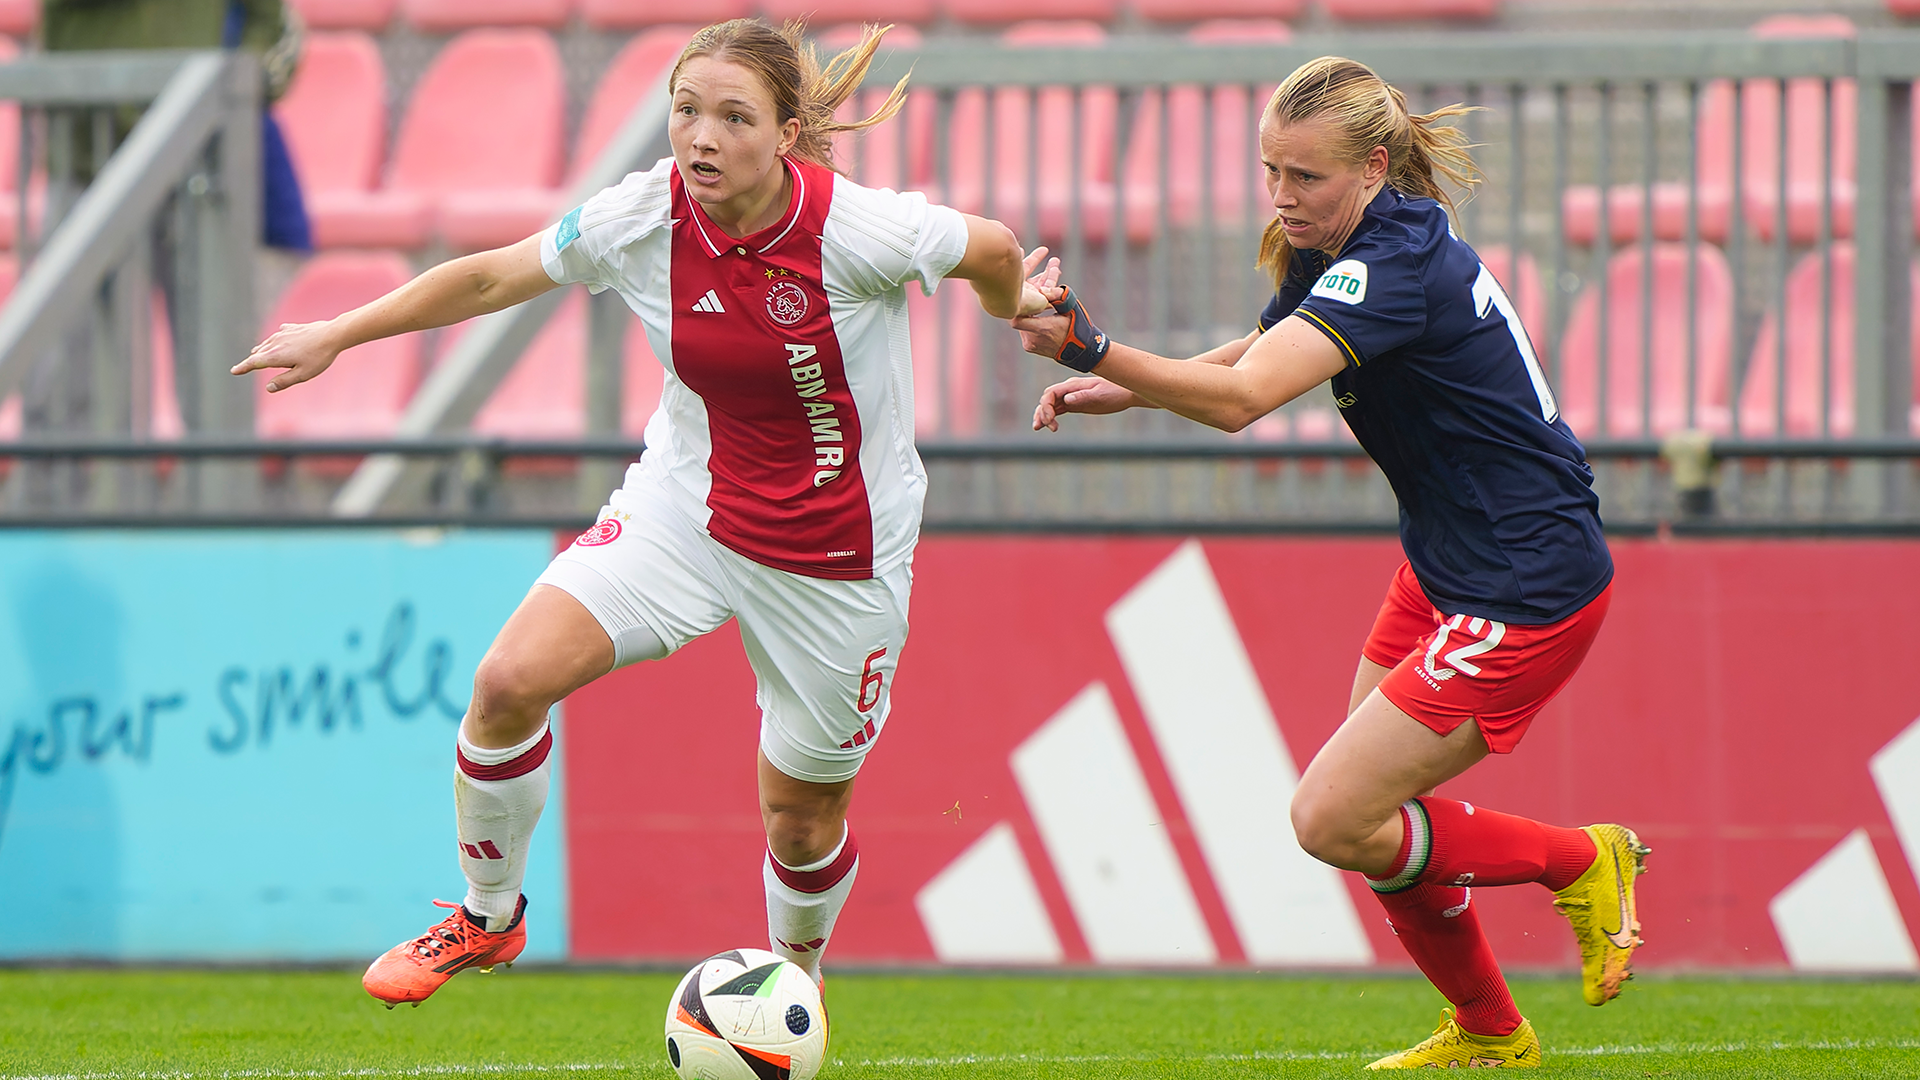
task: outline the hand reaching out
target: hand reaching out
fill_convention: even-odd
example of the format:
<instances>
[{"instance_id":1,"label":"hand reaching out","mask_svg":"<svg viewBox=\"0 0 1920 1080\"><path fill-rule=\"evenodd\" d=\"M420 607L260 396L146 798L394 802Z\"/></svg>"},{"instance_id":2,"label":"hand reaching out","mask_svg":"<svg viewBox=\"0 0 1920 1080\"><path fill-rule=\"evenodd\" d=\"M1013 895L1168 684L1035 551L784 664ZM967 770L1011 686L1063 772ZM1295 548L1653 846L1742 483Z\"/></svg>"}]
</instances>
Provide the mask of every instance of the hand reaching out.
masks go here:
<instances>
[{"instance_id":1,"label":"hand reaching out","mask_svg":"<svg viewBox=\"0 0 1920 1080\"><path fill-rule=\"evenodd\" d=\"M272 377L265 386L268 392L276 392L316 377L327 369L342 349L332 341L330 321L284 325L253 348L248 357L230 369L230 374L239 375L267 368L283 368L287 370Z\"/></svg>"},{"instance_id":2,"label":"hand reaching out","mask_svg":"<svg viewBox=\"0 0 1920 1080\"><path fill-rule=\"evenodd\" d=\"M1023 258L1023 267L1026 277L1016 318L1038 315L1052 310L1052 302L1059 297L1060 262L1058 258L1047 259L1049 248L1040 245Z\"/></svg>"},{"instance_id":3,"label":"hand reaching out","mask_svg":"<svg viewBox=\"0 0 1920 1080\"><path fill-rule=\"evenodd\" d=\"M1141 403L1132 391L1096 376L1079 376L1051 386L1044 390L1035 411L1032 426L1035 432L1043 428L1058 432L1058 417L1066 413L1108 414L1134 407Z\"/></svg>"}]
</instances>

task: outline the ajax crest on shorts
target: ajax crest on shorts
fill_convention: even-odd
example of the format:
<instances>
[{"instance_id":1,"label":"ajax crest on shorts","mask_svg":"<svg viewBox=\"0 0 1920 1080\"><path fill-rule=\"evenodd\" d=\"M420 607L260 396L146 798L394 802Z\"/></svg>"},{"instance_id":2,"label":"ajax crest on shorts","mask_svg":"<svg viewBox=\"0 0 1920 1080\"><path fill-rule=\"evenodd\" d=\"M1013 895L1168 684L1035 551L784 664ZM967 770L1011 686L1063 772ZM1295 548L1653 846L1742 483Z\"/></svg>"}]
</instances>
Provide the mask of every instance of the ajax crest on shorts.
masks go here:
<instances>
[{"instance_id":1,"label":"ajax crest on shorts","mask_svg":"<svg viewBox=\"0 0 1920 1080\"><path fill-rule=\"evenodd\" d=\"M618 515L609 515L579 535L574 542L576 546L589 547L604 545L610 543L621 535L622 525Z\"/></svg>"}]
</instances>

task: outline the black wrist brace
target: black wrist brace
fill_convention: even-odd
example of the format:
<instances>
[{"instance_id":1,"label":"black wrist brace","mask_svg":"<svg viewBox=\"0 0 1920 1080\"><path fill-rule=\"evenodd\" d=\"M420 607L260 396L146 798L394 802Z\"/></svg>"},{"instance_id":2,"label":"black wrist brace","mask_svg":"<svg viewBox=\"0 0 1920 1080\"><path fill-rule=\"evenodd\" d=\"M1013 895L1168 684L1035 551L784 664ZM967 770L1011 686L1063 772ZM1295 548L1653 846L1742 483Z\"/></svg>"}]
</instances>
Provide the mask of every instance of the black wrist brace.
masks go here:
<instances>
[{"instance_id":1,"label":"black wrist brace","mask_svg":"<svg viewBox=\"0 0 1920 1080\"><path fill-rule=\"evenodd\" d=\"M1052 303L1055 311L1069 318L1070 325L1060 351L1055 358L1059 363L1083 373L1090 372L1107 354L1112 342L1093 322L1085 307L1071 289L1064 287L1063 296Z\"/></svg>"}]
</instances>

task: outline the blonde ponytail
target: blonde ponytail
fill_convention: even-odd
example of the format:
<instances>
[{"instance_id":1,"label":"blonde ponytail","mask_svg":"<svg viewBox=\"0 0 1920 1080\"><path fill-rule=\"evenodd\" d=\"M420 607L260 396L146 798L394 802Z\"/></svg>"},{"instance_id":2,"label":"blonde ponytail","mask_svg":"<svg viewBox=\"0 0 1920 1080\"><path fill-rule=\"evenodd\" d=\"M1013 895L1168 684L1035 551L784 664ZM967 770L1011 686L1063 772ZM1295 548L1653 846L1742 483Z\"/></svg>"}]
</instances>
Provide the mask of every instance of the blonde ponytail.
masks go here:
<instances>
[{"instance_id":1,"label":"blonde ponytail","mask_svg":"<svg viewBox=\"0 0 1920 1080\"><path fill-rule=\"evenodd\" d=\"M1389 161L1386 183L1407 196L1432 199L1454 212L1455 202L1435 174L1468 191L1481 180L1464 131L1438 122L1477 110L1457 103L1423 115L1408 113L1404 95L1364 65L1341 57L1321 57L1298 67L1274 93L1264 114L1285 126L1320 117L1332 117L1335 145L1330 148L1338 160L1362 163L1375 145L1387 148ZM1269 220L1261 238L1256 266L1268 272L1278 288L1290 270L1293 252L1279 217Z\"/></svg>"}]
</instances>

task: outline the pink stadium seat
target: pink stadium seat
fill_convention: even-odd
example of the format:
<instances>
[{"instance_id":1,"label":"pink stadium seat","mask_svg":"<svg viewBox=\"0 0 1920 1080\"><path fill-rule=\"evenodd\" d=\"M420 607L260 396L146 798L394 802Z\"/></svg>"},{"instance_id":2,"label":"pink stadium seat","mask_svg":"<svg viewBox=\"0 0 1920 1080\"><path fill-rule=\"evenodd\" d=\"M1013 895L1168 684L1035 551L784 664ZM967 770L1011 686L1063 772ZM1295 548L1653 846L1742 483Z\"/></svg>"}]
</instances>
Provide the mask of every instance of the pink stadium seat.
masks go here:
<instances>
[{"instance_id":1,"label":"pink stadium seat","mask_svg":"<svg viewBox=\"0 0 1920 1080\"><path fill-rule=\"evenodd\" d=\"M698 27L682 23L641 31L612 60L595 89L574 144L574 159L565 174L568 186L584 176L641 101L670 70ZM496 248L542 231L567 209L560 205L566 191L551 186L451 193L440 213L440 232L458 249Z\"/></svg>"},{"instance_id":2,"label":"pink stadium seat","mask_svg":"<svg viewBox=\"0 0 1920 1080\"><path fill-rule=\"evenodd\" d=\"M1828 357L1827 431L1820 430L1822 295L1823 261L1818 251L1807 254L1795 265L1786 282L1785 397L1781 402L1776 391L1780 322L1777 312L1768 311L1755 341L1740 394L1740 431L1748 436L1849 437L1855 433L1854 370L1854 312L1855 252L1852 244L1843 242L1832 245L1832 279L1825 307L1829 339ZM1912 322L1911 365L1920 371L1920 318ZM1920 265L1914 267L1911 278L1910 311L1920 312ZM1775 403L1783 405L1785 428L1781 432ZM1916 402L1920 402L1920 380L1915 380ZM1920 419L1920 405L1915 405L1915 416Z\"/></svg>"},{"instance_id":3,"label":"pink stadium seat","mask_svg":"<svg viewBox=\"0 0 1920 1080\"><path fill-rule=\"evenodd\" d=\"M932 93L910 93L906 103L894 118L860 133L844 133L834 138L835 161L863 186L898 190L930 190L936 182L934 164L936 102ZM841 107L835 118L842 122L852 122L873 114L886 101L886 90L865 90ZM862 29L858 24L834 27L819 34L818 43L824 57L858 44ZM912 26L897 26L887 34L880 48L919 48L924 40L919 31ZM902 140L906 141L904 166Z\"/></svg>"},{"instance_id":4,"label":"pink stadium seat","mask_svg":"<svg viewBox=\"0 0 1920 1080\"><path fill-rule=\"evenodd\" d=\"M1833 236L1851 237L1855 196L1857 87L1853 79L1833 80L1830 97L1820 78L1786 80L1786 209L1788 238L1796 243L1811 243L1818 237L1823 195L1822 162L1828 160L1827 125L1832 124L1830 169L1825 183L1831 186ZM1779 144L1780 86L1772 80L1754 80L1743 86L1746 148L1745 210L1750 227L1764 240L1774 238L1780 199ZM1756 37L1778 39L1853 38L1857 29L1841 15L1781 15L1762 20L1751 30Z\"/></svg>"},{"instance_id":5,"label":"pink stadium seat","mask_svg":"<svg viewBox=\"0 0 1920 1080\"><path fill-rule=\"evenodd\" d=\"M470 428L477 434L526 439L559 439L580 437L585 431L585 352L587 343L585 289L572 289L474 419Z\"/></svg>"},{"instance_id":6,"label":"pink stadium seat","mask_svg":"<svg viewBox=\"0 0 1920 1080\"><path fill-rule=\"evenodd\" d=\"M586 352L588 344L586 290L575 289L567 296L475 418L470 428L477 434L513 439L566 439L582 437L586 431ZM639 437L659 402L664 372L651 350L638 318L630 319L623 341L622 433L631 437ZM449 334L446 346L463 335Z\"/></svg>"},{"instance_id":7,"label":"pink stadium seat","mask_svg":"<svg viewBox=\"0 0 1920 1080\"><path fill-rule=\"evenodd\" d=\"M362 344L342 354L326 377L278 394L266 394L264 377L257 380L256 432L262 438L340 438L391 436L422 375L422 341L417 333ZM407 262L396 253L335 251L320 254L306 264L272 310L263 328L263 337L283 324L324 320L364 304L406 283L413 276Z\"/></svg>"},{"instance_id":8,"label":"pink stadium seat","mask_svg":"<svg viewBox=\"0 0 1920 1080\"><path fill-rule=\"evenodd\" d=\"M386 196L422 200L432 208L440 236L457 249L472 250L509 244L537 232L553 219L560 197L566 93L559 55L551 37L541 30L469 30L443 48L415 89L396 142ZM484 110L472 107L477 100L490 103Z\"/></svg>"},{"instance_id":9,"label":"pink stadium seat","mask_svg":"<svg viewBox=\"0 0 1920 1080\"><path fill-rule=\"evenodd\" d=\"M1516 269L1511 251L1503 244L1487 244L1474 247L1483 264L1492 273L1512 302L1538 354L1544 354L1543 346L1549 341L1546 319L1546 292L1536 260L1526 250L1520 253Z\"/></svg>"},{"instance_id":10,"label":"pink stadium seat","mask_svg":"<svg viewBox=\"0 0 1920 1080\"><path fill-rule=\"evenodd\" d=\"M1698 245L1694 294L1687 297L1688 251L1684 245L1657 242L1652 248L1651 356L1642 364L1642 269L1648 249L1636 246L1613 255L1607 267L1608 308L1601 312L1597 289L1590 285L1576 301L1561 344L1559 374L1554 383L1563 417L1580 437L1657 437L1693 427L1720 434L1730 431L1732 274L1718 247ZM1607 319L1607 430L1598 431L1600 319ZM1695 328L1695 359L1692 415L1687 411L1688 321L1690 307ZM1647 366L1651 368L1650 430L1643 420L1642 383Z\"/></svg>"},{"instance_id":11,"label":"pink stadium seat","mask_svg":"<svg viewBox=\"0 0 1920 1080\"><path fill-rule=\"evenodd\" d=\"M0 102L0 250L11 250L17 245L19 232L18 157L20 146L20 109L15 101ZM29 212L37 225L44 210L45 178L43 173L36 172L29 185ZM14 59L19 54L19 46L10 38L0 36L0 64Z\"/></svg>"},{"instance_id":12,"label":"pink stadium seat","mask_svg":"<svg viewBox=\"0 0 1920 1080\"><path fill-rule=\"evenodd\" d=\"M827 25L832 23L869 21L898 24L922 24L932 21L934 14L934 0L761 0L760 12L771 20L780 21L796 18L805 18L813 25Z\"/></svg>"},{"instance_id":13,"label":"pink stadium seat","mask_svg":"<svg viewBox=\"0 0 1920 1080\"><path fill-rule=\"evenodd\" d=\"M37 25L40 5L39 0L0 0L0 33L22 38L30 36Z\"/></svg>"},{"instance_id":14,"label":"pink stadium seat","mask_svg":"<svg viewBox=\"0 0 1920 1080\"><path fill-rule=\"evenodd\" d=\"M0 441L10 441L19 439L23 429L23 413L22 398L16 390L0 401ZM0 308L3 308L18 280L18 261L12 254L0 255ZM0 474L4 474L8 462L0 461Z\"/></svg>"},{"instance_id":15,"label":"pink stadium seat","mask_svg":"<svg viewBox=\"0 0 1920 1080\"><path fill-rule=\"evenodd\" d=\"M374 40L361 32L315 33L309 36L301 62L287 93L274 107L302 186L316 245L324 248L379 243L379 238L356 235L356 216L377 184L384 157L387 117L385 68ZM412 233L423 236L427 219L425 203L417 203Z\"/></svg>"},{"instance_id":16,"label":"pink stadium seat","mask_svg":"<svg viewBox=\"0 0 1920 1080\"><path fill-rule=\"evenodd\" d=\"M1195 22L1203 20L1251 20L1264 22L1298 18L1306 8L1306 0L1134 0L1133 9L1142 19L1158 22Z\"/></svg>"},{"instance_id":17,"label":"pink stadium seat","mask_svg":"<svg viewBox=\"0 0 1920 1080\"><path fill-rule=\"evenodd\" d=\"M360 30L376 32L385 30L392 21L397 5L397 0L291 0L293 6L312 30Z\"/></svg>"},{"instance_id":18,"label":"pink stadium seat","mask_svg":"<svg viewBox=\"0 0 1920 1080\"><path fill-rule=\"evenodd\" d=\"M1344 21L1392 21L1438 19L1490 19L1498 12L1499 0L1322 0L1322 6L1330 17Z\"/></svg>"},{"instance_id":19,"label":"pink stadium seat","mask_svg":"<svg viewBox=\"0 0 1920 1080\"><path fill-rule=\"evenodd\" d=\"M163 293L157 287L153 293L150 311L149 341L151 350L152 400L150 436L158 440L178 439L184 436L186 428L177 397L174 370L173 335Z\"/></svg>"},{"instance_id":20,"label":"pink stadium seat","mask_svg":"<svg viewBox=\"0 0 1920 1080\"><path fill-rule=\"evenodd\" d=\"M652 92L657 82L667 74L698 27L687 23L654 27L637 34L617 54L601 78L583 116L569 175L569 184L579 178L603 152L645 96Z\"/></svg>"},{"instance_id":21,"label":"pink stadium seat","mask_svg":"<svg viewBox=\"0 0 1920 1080\"><path fill-rule=\"evenodd\" d=\"M1199 219L1204 199L1204 175L1212 176L1212 218L1218 222L1241 223L1250 207L1254 220L1264 220L1272 211L1261 177L1255 134L1259 116L1275 87L1216 86L1211 92L1213 105L1211 161L1206 160L1204 137L1207 91L1196 85L1170 87L1166 128L1171 152L1161 154L1161 96L1156 90L1142 93L1124 167L1127 231L1136 242L1150 237L1155 227L1160 199L1160 172L1164 158L1167 177L1166 204L1171 225L1188 227ZM1291 41L1291 30L1280 20L1220 20L1199 24L1185 35L1195 45L1280 44Z\"/></svg>"},{"instance_id":22,"label":"pink stadium seat","mask_svg":"<svg viewBox=\"0 0 1920 1080\"><path fill-rule=\"evenodd\" d=\"M1102 23L1113 21L1117 13L1117 0L942 0L942 12L957 22L972 24L1012 23L1023 20L1090 20Z\"/></svg>"},{"instance_id":23,"label":"pink stadium seat","mask_svg":"<svg viewBox=\"0 0 1920 1080\"><path fill-rule=\"evenodd\" d=\"M1031 92L1026 87L1000 87L992 91L995 176L989 182L986 173L987 90L967 88L956 95L949 130L952 159L952 189L946 201L965 212L990 214L1021 233L1026 229L1030 194L1037 193L1035 213L1040 239L1056 241L1067 234L1069 212L1076 198L1072 159L1076 133L1080 159L1077 193L1082 234L1098 243L1111 231L1114 202L1113 164L1118 106L1117 93L1110 87L1090 86L1081 90L1077 133L1074 89L1055 86ZM1092 22L1030 22L1010 28L1000 39L1011 48L1096 47L1106 40L1105 30ZM1037 118L1038 163L1029 165L1029 123ZM1023 244L1030 247L1037 238L1022 236ZM992 205L985 198L991 181Z\"/></svg>"},{"instance_id":24,"label":"pink stadium seat","mask_svg":"<svg viewBox=\"0 0 1920 1080\"><path fill-rule=\"evenodd\" d=\"M1817 239L1822 199L1820 162L1826 158L1822 79L1787 80L1787 206L1789 239L1798 244ZM1749 227L1763 239L1773 238L1778 213L1780 89L1774 80L1749 80L1738 90L1743 140L1743 215ZM1697 118L1696 157L1699 236L1723 244L1731 232L1735 88L1729 80L1716 80L1706 86ZM1852 79L1835 80L1828 106L1834 126L1832 166L1833 236L1851 236L1853 219L1857 89ZM1764 38L1853 37L1856 29L1844 16L1774 16L1755 25L1753 35ZM1562 193L1565 235L1575 244L1593 244L1599 228L1600 200L1596 187L1578 184ZM1639 238L1643 220L1643 188L1626 182L1609 191L1607 211L1609 234L1613 244L1629 244ZM1683 238L1688 191L1684 182L1663 181L1653 184L1655 238L1678 241Z\"/></svg>"},{"instance_id":25,"label":"pink stadium seat","mask_svg":"<svg viewBox=\"0 0 1920 1080\"><path fill-rule=\"evenodd\" d=\"M432 32L449 32L481 27L531 26L555 28L563 26L572 14L574 0L401 0L401 9L408 22L416 28Z\"/></svg>"},{"instance_id":26,"label":"pink stadium seat","mask_svg":"<svg viewBox=\"0 0 1920 1080\"><path fill-rule=\"evenodd\" d=\"M18 224L18 156L20 145L20 109L15 101L0 102L0 249L12 250L17 242ZM0 63L12 60L18 53L18 47L10 38L0 37ZM9 279L8 289L13 285Z\"/></svg>"},{"instance_id":27,"label":"pink stadium seat","mask_svg":"<svg viewBox=\"0 0 1920 1080\"><path fill-rule=\"evenodd\" d=\"M678 0L670 5L654 0L580 0L580 9L584 22L596 29L627 29L671 22L701 25L751 15L755 9L752 0Z\"/></svg>"},{"instance_id":28,"label":"pink stadium seat","mask_svg":"<svg viewBox=\"0 0 1920 1080\"><path fill-rule=\"evenodd\" d=\"M1714 243L1724 243L1731 232L1731 201L1730 166L1723 172L1711 172L1705 167L1708 159L1702 155L1699 185L1691 197L1696 200L1696 228L1701 238ZM1596 241L1600 213L1598 188L1592 185L1572 185L1564 190L1562 200L1564 232L1571 242L1587 247ZM1661 181L1652 185L1654 237L1664 241L1684 240L1690 192L1686 183ZM1621 185L1610 188L1607 212L1610 242L1617 247L1638 239L1643 223L1644 189L1637 185ZM1724 129L1710 139L1703 128L1701 143L1725 141Z\"/></svg>"},{"instance_id":29,"label":"pink stadium seat","mask_svg":"<svg viewBox=\"0 0 1920 1080\"><path fill-rule=\"evenodd\" d=\"M926 297L916 284L907 286L907 292L914 374L915 427L917 437L970 435L979 433L982 418L979 358L982 313L973 290L955 280L944 285L934 297Z\"/></svg>"}]
</instances>

